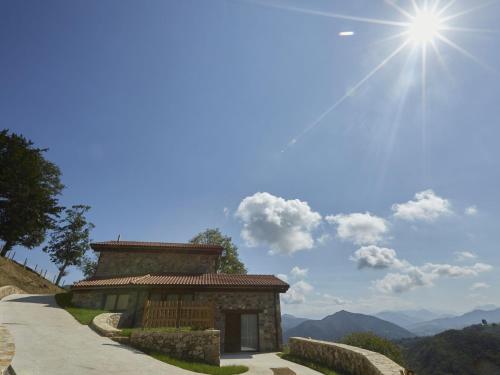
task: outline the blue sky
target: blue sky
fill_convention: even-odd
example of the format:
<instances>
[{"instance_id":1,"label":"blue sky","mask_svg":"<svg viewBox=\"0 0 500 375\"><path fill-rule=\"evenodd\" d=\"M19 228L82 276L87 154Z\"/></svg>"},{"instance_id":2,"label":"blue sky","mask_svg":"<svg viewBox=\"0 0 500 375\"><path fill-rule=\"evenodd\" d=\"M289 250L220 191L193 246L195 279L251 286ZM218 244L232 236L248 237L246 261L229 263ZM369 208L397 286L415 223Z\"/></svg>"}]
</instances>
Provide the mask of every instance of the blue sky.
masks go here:
<instances>
[{"instance_id":1,"label":"blue sky","mask_svg":"<svg viewBox=\"0 0 500 375\"><path fill-rule=\"evenodd\" d=\"M404 22L406 17L385 1L277 1L260 2L232 0L194 1L35 1L3 1L0 7L0 111L2 126L32 139L39 147L49 147L47 157L61 167L65 189L61 201L66 205L83 203L93 206L89 217L96 227L91 236L95 240L121 239L184 242L206 227L217 227L233 237L250 272L287 275L293 291L283 299L283 311L317 318L341 309L370 312L391 308L420 308L462 311L487 303L500 304L499 286L500 164L498 99L500 95L498 32L443 30L445 36L469 52L470 56L438 40L441 61L429 45L426 69L426 110L423 118L420 46L413 41L359 88L355 85L408 38L389 38L408 28L335 17L331 13ZM496 29L500 4L494 3L448 21L454 27ZM16 247L16 258L56 271L40 248L29 251ZM487 2L458 0L445 12L448 16ZM324 112L347 93L344 101L306 131ZM82 277L76 269L65 279L69 283ZM400 1L395 3L411 11L411 1ZM341 31L354 31L353 36L338 36Z\"/></svg>"}]
</instances>

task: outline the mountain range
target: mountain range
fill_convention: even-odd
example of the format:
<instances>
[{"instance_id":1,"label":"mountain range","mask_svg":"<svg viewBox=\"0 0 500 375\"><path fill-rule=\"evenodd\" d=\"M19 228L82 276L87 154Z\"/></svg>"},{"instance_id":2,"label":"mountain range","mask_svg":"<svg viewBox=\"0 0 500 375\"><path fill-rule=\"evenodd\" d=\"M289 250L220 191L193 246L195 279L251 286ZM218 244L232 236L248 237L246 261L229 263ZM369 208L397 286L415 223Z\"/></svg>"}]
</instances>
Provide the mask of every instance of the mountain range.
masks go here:
<instances>
[{"instance_id":1,"label":"mountain range","mask_svg":"<svg viewBox=\"0 0 500 375\"><path fill-rule=\"evenodd\" d=\"M423 322L420 322L406 326L407 329L419 336L426 336L433 335L451 329L461 329L474 324L480 324L483 319L492 323L500 323L500 307L492 310L483 310L477 309L459 316L453 317L441 318Z\"/></svg>"},{"instance_id":2,"label":"mountain range","mask_svg":"<svg viewBox=\"0 0 500 375\"><path fill-rule=\"evenodd\" d=\"M371 332L379 336L390 339L398 339L414 337L413 333L397 325L373 316L349 312L343 310L319 320L305 320L293 327L287 329L283 329L285 342L291 337L297 336L304 337L310 337L316 339L330 341L338 341L345 336L355 332ZM289 327L291 322L297 322L297 318L292 316L295 320L291 319L289 316L284 320Z\"/></svg>"}]
</instances>

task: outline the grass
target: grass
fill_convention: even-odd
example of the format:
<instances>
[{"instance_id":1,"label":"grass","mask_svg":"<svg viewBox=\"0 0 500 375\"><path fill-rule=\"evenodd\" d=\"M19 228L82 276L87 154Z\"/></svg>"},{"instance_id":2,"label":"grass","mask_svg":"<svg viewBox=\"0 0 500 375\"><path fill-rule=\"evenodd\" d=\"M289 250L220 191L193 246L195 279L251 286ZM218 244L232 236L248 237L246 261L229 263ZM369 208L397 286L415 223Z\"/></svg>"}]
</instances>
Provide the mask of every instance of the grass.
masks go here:
<instances>
[{"instance_id":1,"label":"grass","mask_svg":"<svg viewBox=\"0 0 500 375\"><path fill-rule=\"evenodd\" d=\"M132 333L135 332L145 332L143 331L152 332L164 332L171 333L182 332L186 332L197 331L191 327L182 327L178 328L172 327L162 327L160 328L121 328L120 331L121 329L120 335L126 337L131 337Z\"/></svg>"},{"instance_id":2,"label":"grass","mask_svg":"<svg viewBox=\"0 0 500 375\"><path fill-rule=\"evenodd\" d=\"M323 365L316 362L304 359L293 355L288 353L278 353L278 356L283 359L286 360L305 366L326 375L341 375L341 374Z\"/></svg>"},{"instance_id":3,"label":"grass","mask_svg":"<svg viewBox=\"0 0 500 375\"><path fill-rule=\"evenodd\" d=\"M89 325L95 316L104 313L108 312L108 311L97 309L82 308L73 306L71 302L72 294L70 293L60 293L55 295L56 301L60 307L64 309L68 312L79 322L84 325Z\"/></svg>"},{"instance_id":4,"label":"grass","mask_svg":"<svg viewBox=\"0 0 500 375\"><path fill-rule=\"evenodd\" d=\"M248 367L239 365L223 366L217 366L203 363L199 362L187 361L182 360L173 358L166 355L154 352L145 352L149 355L156 359L166 363L189 371L206 374L215 375L227 375L240 374L244 373L248 371Z\"/></svg>"}]
</instances>

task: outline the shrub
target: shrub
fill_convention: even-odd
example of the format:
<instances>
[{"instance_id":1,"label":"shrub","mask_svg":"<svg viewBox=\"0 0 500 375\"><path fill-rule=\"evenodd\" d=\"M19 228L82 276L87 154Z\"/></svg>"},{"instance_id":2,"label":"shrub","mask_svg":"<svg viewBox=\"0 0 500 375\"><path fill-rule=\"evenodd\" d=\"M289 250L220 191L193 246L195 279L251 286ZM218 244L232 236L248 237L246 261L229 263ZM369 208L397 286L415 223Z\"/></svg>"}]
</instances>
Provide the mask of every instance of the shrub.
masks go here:
<instances>
[{"instance_id":1,"label":"shrub","mask_svg":"<svg viewBox=\"0 0 500 375\"><path fill-rule=\"evenodd\" d=\"M403 356L400 348L395 344L389 340L380 337L370 332L364 333L354 333L344 337L341 342L345 344L361 348L379 353L389 358L395 362L403 366L404 364Z\"/></svg>"}]
</instances>

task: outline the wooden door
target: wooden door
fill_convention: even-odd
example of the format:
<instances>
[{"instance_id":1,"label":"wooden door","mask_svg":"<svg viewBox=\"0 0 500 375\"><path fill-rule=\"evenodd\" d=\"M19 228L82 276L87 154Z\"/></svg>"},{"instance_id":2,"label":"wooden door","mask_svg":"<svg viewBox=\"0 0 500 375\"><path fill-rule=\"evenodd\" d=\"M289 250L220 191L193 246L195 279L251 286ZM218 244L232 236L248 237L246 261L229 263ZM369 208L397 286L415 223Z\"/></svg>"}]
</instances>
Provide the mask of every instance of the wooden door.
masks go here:
<instances>
[{"instance_id":1,"label":"wooden door","mask_svg":"<svg viewBox=\"0 0 500 375\"><path fill-rule=\"evenodd\" d=\"M238 313L231 313L229 312L225 314L225 338L224 351L227 353L233 353L241 351L241 315Z\"/></svg>"}]
</instances>

